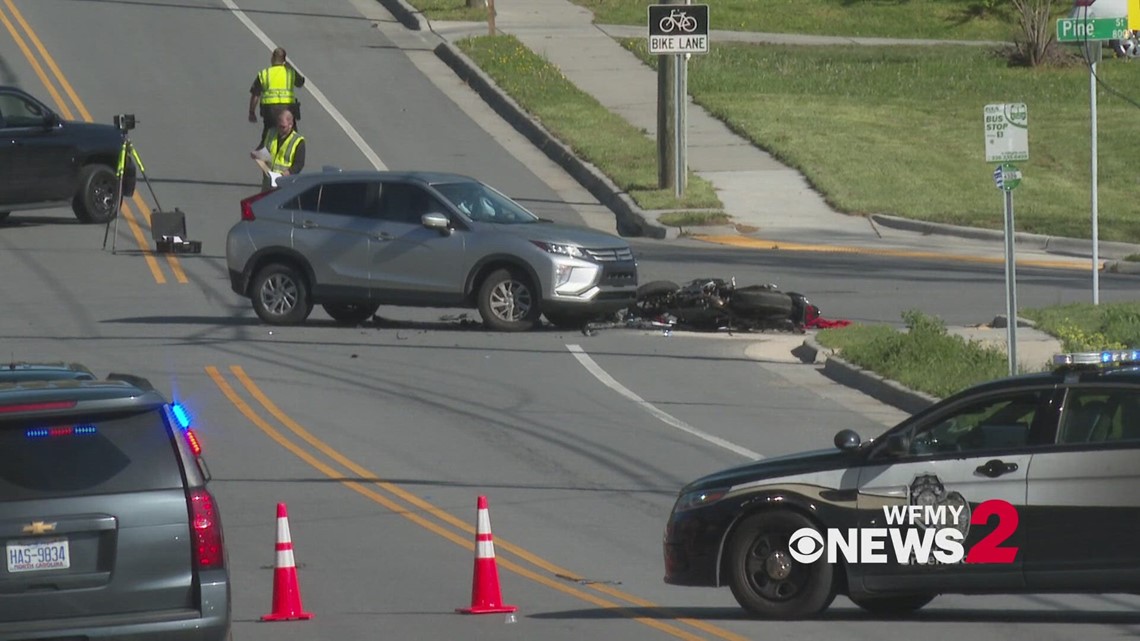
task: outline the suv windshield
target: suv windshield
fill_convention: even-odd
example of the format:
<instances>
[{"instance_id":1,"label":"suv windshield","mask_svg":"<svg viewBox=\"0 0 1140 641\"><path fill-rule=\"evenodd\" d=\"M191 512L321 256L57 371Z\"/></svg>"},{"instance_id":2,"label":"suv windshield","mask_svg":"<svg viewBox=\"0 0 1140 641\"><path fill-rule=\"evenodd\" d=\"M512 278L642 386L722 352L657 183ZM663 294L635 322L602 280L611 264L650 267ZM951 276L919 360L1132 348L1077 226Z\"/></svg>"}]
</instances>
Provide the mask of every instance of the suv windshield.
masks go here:
<instances>
[{"instance_id":1,"label":"suv windshield","mask_svg":"<svg viewBox=\"0 0 1140 641\"><path fill-rule=\"evenodd\" d=\"M476 182L457 182L432 185L439 192L467 217L474 221L491 223L514 224L539 222L540 219L504 195L494 189Z\"/></svg>"}]
</instances>

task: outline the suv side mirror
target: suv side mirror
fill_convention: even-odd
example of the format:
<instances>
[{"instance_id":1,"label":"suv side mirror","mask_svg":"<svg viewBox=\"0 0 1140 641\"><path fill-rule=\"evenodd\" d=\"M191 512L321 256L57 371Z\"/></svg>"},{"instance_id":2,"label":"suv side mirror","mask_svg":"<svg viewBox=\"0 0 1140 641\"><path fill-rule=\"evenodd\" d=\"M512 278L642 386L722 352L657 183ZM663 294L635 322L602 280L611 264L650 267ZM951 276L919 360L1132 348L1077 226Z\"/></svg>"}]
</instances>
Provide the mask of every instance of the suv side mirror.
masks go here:
<instances>
[{"instance_id":1,"label":"suv side mirror","mask_svg":"<svg viewBox=\"0 0 1140 641\"><path fill-rule=\"evenodd\" d=\"M854 430L846 429L837 433L834 438L834 444L837 449L848 451L857 449L861 443L861 438Z\"/></svg>"},{"instance_id":2,"label":"suv side mirror","mask_svg":"<svg viewBox=\"0 0 1140 641\"><path fill-rule=\"evenodd\" d=\"M445 215L437 213L429 213L422 216L421 221L424 227L437 230L443 235L450 235L451 229L449 220Z\"/></svg>"}]
</instances>

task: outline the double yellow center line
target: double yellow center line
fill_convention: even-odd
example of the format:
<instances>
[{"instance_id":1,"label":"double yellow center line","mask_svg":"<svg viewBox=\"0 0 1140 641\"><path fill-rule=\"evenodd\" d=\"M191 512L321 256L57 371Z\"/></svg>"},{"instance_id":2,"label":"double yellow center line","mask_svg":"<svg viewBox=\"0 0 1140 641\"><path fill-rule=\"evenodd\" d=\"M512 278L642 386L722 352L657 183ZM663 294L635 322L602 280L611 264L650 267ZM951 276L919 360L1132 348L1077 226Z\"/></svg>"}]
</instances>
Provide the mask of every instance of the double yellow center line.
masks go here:
<instances>
[{"instance_id":1,"label":"double yellow center line","mask_svg":"<svg viewBox=\"0 0 1140 641\"><path fill-rule=\"evenodd\" d=\"M77 120L76 114L57 88L57 82L84 122L93 122L91 115L35 32L15 5L12 0L4 0L0 10L0 21L7 30L47 90L61 115L68 120ZM138 211L137 218L130 202L124 201L121 212L127 220L132 236L145 258L156 283L163 284L167 282L167 278L154 254L149 248L148 238L138 220L149 229L150 223L150 210L136 189L132 200ZM184 284L189 281L177 258L169 253L164 255L176 282ZM21 31L27 36L27 40L21 35ZM50 75L44 68L46 64Z\"/></svg>"},{"instance_id":2,"label":"double yellow center line","mask_svg":"<svg viewBox=\"0 0 1140 641\"><path fill-rule=\"evenodd\" d=\"M475 529L471 523L451 514L395 484L379 480L379 476L337 451L289 416L268 397L240 366L229 366L229 374L237 383L236 388L218 367L206 366L206 373L232 405L268 437L329 478L338 479L341 485L382 506L423 528L469 550L474 551ZM621 615L674 637L688 641L696 641L709 638L691 631L696 630L726 641L747 641L747 638L706 622L674 614L650 602L605 584L590 583L576 574L506 540L496 536L495 547L515 558L496 557L498 566L536 583ZM239 393L239 388L265 412L292 433L292 438L276 427ZM655 611L652 617L629 607ZM351 476L358 480L343 480Z\"/></svg>"}]
</instances>

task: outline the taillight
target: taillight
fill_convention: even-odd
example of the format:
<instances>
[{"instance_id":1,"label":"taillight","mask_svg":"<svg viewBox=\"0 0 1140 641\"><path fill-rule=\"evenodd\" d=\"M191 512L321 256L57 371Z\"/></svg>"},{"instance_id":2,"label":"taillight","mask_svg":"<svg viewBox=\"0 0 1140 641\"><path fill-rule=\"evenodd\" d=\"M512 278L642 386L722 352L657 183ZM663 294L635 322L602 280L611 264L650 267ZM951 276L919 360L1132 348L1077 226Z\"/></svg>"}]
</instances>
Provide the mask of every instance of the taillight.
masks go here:
<instances>
[{"instance_id":1,"label":"taillight","mask_svg":"<svg viewBox=\"0 0 1140 641\"><path fill-rule=\"evenodd\" d=\"M246 198L240 201L241 209L241 220L246 221L253 221L255 218L252 208L253 203L271 193L267 191Z\"/></svg>"},{"instance_id":2,"label":"taillight","mask_svg":"<svg viewBox=\"0 0 1140 641\"><path fill-rule=\"evenodd\" d=\"M220 520L215 500L208 490L201 488L190 490L189 503L193 548L194 566L197 571L224 568L224 546Z\"/></svg>"}]
</instances>

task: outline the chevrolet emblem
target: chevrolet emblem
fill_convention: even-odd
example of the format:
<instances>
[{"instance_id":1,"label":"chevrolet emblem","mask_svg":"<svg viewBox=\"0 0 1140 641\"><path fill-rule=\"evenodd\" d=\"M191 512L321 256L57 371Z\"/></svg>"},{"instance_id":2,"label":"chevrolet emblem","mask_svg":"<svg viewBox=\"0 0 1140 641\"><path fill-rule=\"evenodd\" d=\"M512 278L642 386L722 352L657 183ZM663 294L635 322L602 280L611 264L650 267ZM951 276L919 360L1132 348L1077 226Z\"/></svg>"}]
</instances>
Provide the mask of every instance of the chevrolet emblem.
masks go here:
<instances>
[{"instance_id":1,"label":"chevrolet emblem","mask_svg":"<svg viewBox=\"0 0 1140 641\"><path fill-rule=\"evenodd\" d=\"M36 521L23 527L22 532L28 534L38 535L53 531L56 529L56 523L48 523L41 521Z\"/></svg>"}]
</instances>

